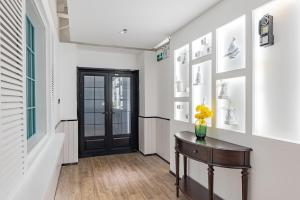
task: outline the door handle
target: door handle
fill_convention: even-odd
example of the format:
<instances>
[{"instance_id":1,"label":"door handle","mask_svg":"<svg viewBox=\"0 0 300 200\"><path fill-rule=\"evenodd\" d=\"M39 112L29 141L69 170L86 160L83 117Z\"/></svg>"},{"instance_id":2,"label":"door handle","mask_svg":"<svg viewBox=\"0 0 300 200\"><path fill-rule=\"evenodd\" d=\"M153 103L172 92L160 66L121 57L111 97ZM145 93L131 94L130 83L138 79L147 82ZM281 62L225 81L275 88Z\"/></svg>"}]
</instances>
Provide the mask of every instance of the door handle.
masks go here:
<instances>
[{"instance_id":1,"label":"door handle","mask_svg":"<svg viewBox=\"0 0 300 200\"><path fill-rule=\"evenodd\" d=\"M116 112L111 112L107 111L109 112L103 112L100 114L109 115L114 114Z\"/></svg>"}]
</instances>

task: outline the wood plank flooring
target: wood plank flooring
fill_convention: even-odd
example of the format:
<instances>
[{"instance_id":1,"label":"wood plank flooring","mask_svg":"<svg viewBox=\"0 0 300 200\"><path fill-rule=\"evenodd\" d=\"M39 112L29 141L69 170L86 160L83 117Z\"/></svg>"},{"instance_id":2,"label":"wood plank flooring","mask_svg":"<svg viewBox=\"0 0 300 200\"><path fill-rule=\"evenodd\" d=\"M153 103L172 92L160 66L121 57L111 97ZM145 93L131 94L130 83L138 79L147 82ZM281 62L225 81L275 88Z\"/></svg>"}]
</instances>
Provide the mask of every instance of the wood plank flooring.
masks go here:
<instances>
[{"instance_id":1,"label":"wood plank flooring","mask_svg":"<svg viewBox=\"0 0 300 200\"><path fill-rule=\"evenodd\" d=\"M80 159L78 165L64 166L62 169L56 194L55 200L149 200L173 200L177 199L175 189L175 177L169 173L169 165L157 156L144 156L139 153L133 153L129 154L113 155ZM181 192L179 200L188 200Z\"/></svg>"}]
</instances>

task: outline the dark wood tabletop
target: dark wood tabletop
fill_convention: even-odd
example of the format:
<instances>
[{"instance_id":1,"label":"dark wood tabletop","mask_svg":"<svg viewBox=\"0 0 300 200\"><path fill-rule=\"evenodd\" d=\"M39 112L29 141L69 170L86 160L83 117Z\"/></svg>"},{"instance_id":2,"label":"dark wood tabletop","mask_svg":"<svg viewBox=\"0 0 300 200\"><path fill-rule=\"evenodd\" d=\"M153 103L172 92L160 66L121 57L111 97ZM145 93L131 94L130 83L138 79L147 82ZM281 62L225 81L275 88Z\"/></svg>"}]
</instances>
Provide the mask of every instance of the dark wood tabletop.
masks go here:
<instances>
[{"instance_id":1,"label":"dark wood tabletop","mask_svg":"<svg viewBox=\"0 0 300 200\"><path fill-rule=\"evenodd\" d=\"M205 137L205 140L197 140L197 138L193 132L184 131L182 132L177 132L175 135L175 137L188 143L204 146L210 148L222 150L237 151L252 151L252 149L247 147L246 147L231 143L216 139L208 137Z\"/></svg>"}]
</instances>

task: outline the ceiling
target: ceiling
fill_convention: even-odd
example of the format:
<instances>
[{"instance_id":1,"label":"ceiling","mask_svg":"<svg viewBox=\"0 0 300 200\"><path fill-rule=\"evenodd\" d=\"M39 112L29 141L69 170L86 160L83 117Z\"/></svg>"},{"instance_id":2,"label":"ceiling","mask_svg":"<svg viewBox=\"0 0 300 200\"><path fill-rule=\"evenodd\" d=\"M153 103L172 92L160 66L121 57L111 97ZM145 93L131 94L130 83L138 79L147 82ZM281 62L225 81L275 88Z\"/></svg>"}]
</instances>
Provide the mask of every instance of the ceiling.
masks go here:
<instances>
[{"instance_id":1,"label":"ceiling","mask_svg":"<svg viewBox=\"0 0 300 200\"><path fill-rule=\"evenodd\" d=\"M201 14L220 0L87 0L68 0L68 9L70 24L70 39L74 42L89 43L102 45L115 46L138 48L151 49L161 41ZM125 28L129 30L126 34L120 34L121 30Z\"/></svg>"}]
</instances>

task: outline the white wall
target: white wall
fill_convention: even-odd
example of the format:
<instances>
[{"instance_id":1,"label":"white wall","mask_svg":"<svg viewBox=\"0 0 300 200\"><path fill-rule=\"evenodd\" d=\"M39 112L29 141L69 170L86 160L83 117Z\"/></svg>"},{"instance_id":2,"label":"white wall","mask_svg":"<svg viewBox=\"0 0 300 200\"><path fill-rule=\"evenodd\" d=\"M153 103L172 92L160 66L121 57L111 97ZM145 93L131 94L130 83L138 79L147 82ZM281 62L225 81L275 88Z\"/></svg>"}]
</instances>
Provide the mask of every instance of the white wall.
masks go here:
<instances>
[{"instance_id":1,"label":"white wall","mask_svg":"<svg viewBox=\"0 0 300 200\"><path fill-rule=\"evenodd\" d=\"M236 133L213 128L209 129L209 136L219 138L231 142L247 146L252 147L254 151L251 155L251 164L253 168L250 170L249 193L250 200L268 200L295 199L299 198L300 194L298 187L300 183L300 173L294 173L298 171L300 160L298 153L300 150L300 145L262 137L254 136L252 130L253 105L252 82L253 67L252 46L252 10L268 2L268 0L227 0L222 2L173 35L171 44L172 60L174 50L188 43L209 32L213 32L213 37L215 37L215 30L219 27L246 13L246 35L247 33L246 50L247 54L246 63L247 67L244 72L247 76L246 85L246 95L247 99L246 106L246 134ZM296 7L296 0L276 0L281 2L281 9L280 15L275 15L275 30L278 31L275 35L275 46L269 49L289 46L288 47L294 53L290 54L280 53L280 51L266 54L264 61L269 67L278 68L283 68L286 70L292 70L298 74L297 65L299 56L293 55L297 49L294 44L299 44L299 39L295 36L293 31L288 31L283 27L276 27L276 21L286 19L286 22L280 22L280 24L287 24L291 23L299 24L299 18L295 8L299 8L299 0ZM215 170L215 192L225 199L232 200L236 200L241 199L241 175L239 170L232 170L217 168ZM170 114L171 124L170 167L173 172L175 171L174 152L174 133L178 131L185 130L193 131L194 128L192 124L178 122L173 120L173 114ZM194 179L207 186L207 166L194 162L189 162L189 173ZM299 78L298 76L281 76L280 81L297 83ZM280 97L280 106L291 103L290 98L285 99L284 95ZM216 60L212 55L214 74ZM215 86L216 76L213 74L213 89ZM213 41L213 55L215 52L215 39ZM268 79L274 77L274 74L267 74ZM169 76L173 76L173 67L169 72ZM281 90L282 94L286 94L285 89L277 88ZM175 97L168 104L174 105ZM292 10L292 6L284 6L291 3L295 5ZM281 116L283 117L289 113L283 112ZM295 98L299 97L299 93L295 93ZM280 36L281 40L277 40L276 35ZM266 112L263 107L260 112ZM275 124L282 121L272 121ZM296 24L293 29L297 32ZM191 98L186 99L191 103ZM280 133L285 135L285 130ZM289 127L286 127L286 131L289 131ZM273 63L270 67L268 63ZM296 106L294 110L299 110ZM170 83L173 84L173 78ZM294 19L292 23L290 19ZM287 51L289 49L282 48ZM286 60L290 62L283 62Z\"/></svg>"},{"instance_id":2,"label":"white wall","mask_svg":"<svg viewBox=\"0 0 300 200\"><path fill-rule=\"evenodd\" d=\"M156 109L157 95L156 91L157 86L156 81L156 66L154 61L155 55L153 52L144 51L138 55L137 60L140 66L139 81L139 117L139 134L139 150L144 154L152 154L156 153L156 120L153 118L145 118L143 117L156 116Z\"/></svg>"},{"instance_id":3,"label":"white wall","mask_svg":"<svg viewBox=\"0 0 300 200\"><path fill-rule=\"evenodd\" d=\"M170 111L170 106L168 103L170 100L171 95L170 84L171 84L170 77L168 73L170 65L169 63L169 59L159 62L156 61L156 52L144 52L138 55L138 61L141 67L140 72L140 108L139 129L139 147L141 152L145 154L152 154L157 153L166 160L169 161L169 128L170 124L168 120L156 118L155 117L162 117L167 118ZM148 117L153 117L155 118L146 118Z\"/></svg>"},{"instance_id":4,"label":"white wall","mask_svg":"<svg viewBox=\"0 0 300 200\"><path fill-rule=\"evenodd\" d=\"M60 97L61 101L60 108L60 120L66 120L77 119L77 67L97 68L116 69L124 69L135 70L139 69L137 62L137 58L136 54L132 53L126 53L112 50L106 51L100 48L78 45L67 43L59 43L60 77L60 86L59 84L60 92Z\"/></svg>"},{"instance_id":5,"label":"white wall","mask_svg":"<svg viewBox=\"0 0 300 200\"><path fill-rule=\"evenodd\" d=\"M158 85L157 80L158 68L157 63L155 59L155 54L156 53L152 52L145 51L139 55L138 58L138 62L143 62L139 64L141 64L140 73L140 115L143 116L157 116L157 91Z\"/></svg>"},{"instance_id":6,"label":"white wall","mask_svg":"<svg viewBox=\"0 0 300 200\"><path fill-rule=\"evenodd\" d=\"M60 103L59 107L60 115L60 120L68 120L77 119L77 97L76 93L77 89L77 76L76 72L77 62L78 57L77 56L77 45L71 44L59 43L59 48L58 46L59 52L58 56L59 58L59 86L58 84Z\"/></svg>"},{"instance_id":7,"label":"white wall","mask_svg":"<svg viewBox=\"0 0 300 200\"><path fill-rule=\"evenodd\" d=\"M140 74L140 115L145 116L157 116L162 117L169 118L171 111L172 106L168 103L171 101L172 91L170 88L172 87L172 76L170 76L171 65L170 58L159 62L156 61L156 52L148 52L146 51L138 55L138 60L140 67L141 65Z\"/></svg>"},{"instance_id":8,"label":"white wall","mask_svg":"<svg viewBox=\"0 0 300 200\"><path fill-rule=\"evenodd\" d=\"M144 70L145 66L144 61L144 52L143 52L137 55L137 63L139 67L140 65L139 78L139 115L140 115L144 116L145 114L145 81L144 82L145 76Z\"/></svg>"},{"instance_id":9,"label":"white wall","mask_svg":"<svg viewBox=\"0 0 300 200\"><path fill-rule=\"evenodd\" d=\"M139 66L137 64L137 58L136 54L117 52L119 51L112 51L102 50L98 48L86 46L82 46L80 45L79 44L77 53L78 61L77 65L80 67L102 68L123 69L139 69Z\"/></svg>"},{"instance_id":10,"label":"white wall","mask_svg":"<svg viewBox=\"0 0 300 200\"><path fill-rule=\"evenodd\" d=\"M156 77L158 86L157 87L157 97L158 95L157 104L157 116L165 118L170 118L171 114L173 110L173 104L169 104L172 100L173 91L172 76L170 73L172 65L171 59L169 57L168 59L157 62L157 72Z\"/></svg>"},{"instance_id":11,"label":"white wall","mask_svg":"<svg viewBox=\"0 0 300 200\"><path fill-rule=\"evenodd\" d=\"M300 38L299 40L300 31L299 27L300 23L300 3L293 0L288 0L284 1L275 1L257 9L253 15L256 25L264 13L268 13L274 16L275 24L274 30L275 36L275 45L269 48L259 48L259 35L255 34L254 40L253 53L254 86L255 95L254 96L254 113L255 117L253 130L256 135L264 136L288 141L300 143L300 126L299 122L300 114L300 84L300 72L298 67L300 64L299 51L300 53ZM258 27L254 25L253 33L258 33ZM281 59L272 58L272 55L278 55ZM292 23L288 23L291 19L296 19ZM262 109L266 112L261 112Z\"/></svg>"}]
</instances>

